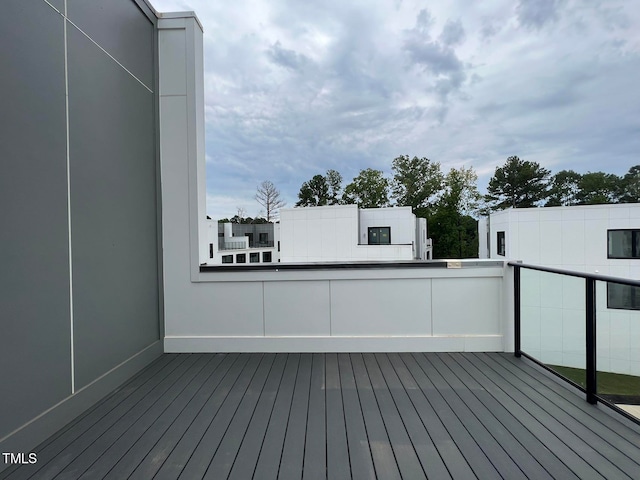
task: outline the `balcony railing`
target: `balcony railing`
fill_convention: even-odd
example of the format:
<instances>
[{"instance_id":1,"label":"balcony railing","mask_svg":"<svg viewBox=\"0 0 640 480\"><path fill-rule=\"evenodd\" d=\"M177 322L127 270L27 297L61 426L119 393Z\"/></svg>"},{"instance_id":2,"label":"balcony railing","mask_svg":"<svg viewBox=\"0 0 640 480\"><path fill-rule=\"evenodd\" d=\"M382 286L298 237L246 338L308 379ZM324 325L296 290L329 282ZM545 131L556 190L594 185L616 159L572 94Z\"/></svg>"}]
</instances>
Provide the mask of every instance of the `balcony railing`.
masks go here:
<instances>
[{"instance_id":1,"label":"balcony railing","mask_svg":"<svg viewBox=\"0 0 640 480\"><path fill-rule=\"evenodd\" d=\"M614 409L633 421L640 424L640 418L629 413L640 405L640 326L640 312L634 310L633 301L636 292L640 293L640 281L610 276L572 271L513 262L508 262L514 269L514 280L515 356L525 356L585 393L587 401L592 404L600 402ZM622 310L619 304L620 288L614 286L626 286L630 304Z\"/></svg>"},{"instance_id":2,"label":"balcony railing","mask_svg":"<svg viewBox=\"0 0 640 480\"><path fill-rule=\"evenodd\" d=\"M270 248L274 247L274 241L256 241L252 242L249 242L249 248Z\"/></svg>"},{"instance_id":3,"label":"balcony railing","mask_svg":"<svg viewBox=\"0 0 640 480\"><path fill-rule=\"evenodd\" d=\"M219 241L219 250L225 250L246 249L247 247L247 242L243 241L235 242L229 242Z\"/></svg>"},{"instance_id":4,"label":"balcony railing","mask_svg":"<svg viewBox=\"0 0 640 480\"><path fill-rule=\"evenodd\" d=\"M274 241L259 241L249 242L244 240L242 241L238 241L226 242L222 239L218 241L219 250L233 250L251 248L274 248Z\"/></svg>"}]
</instances>

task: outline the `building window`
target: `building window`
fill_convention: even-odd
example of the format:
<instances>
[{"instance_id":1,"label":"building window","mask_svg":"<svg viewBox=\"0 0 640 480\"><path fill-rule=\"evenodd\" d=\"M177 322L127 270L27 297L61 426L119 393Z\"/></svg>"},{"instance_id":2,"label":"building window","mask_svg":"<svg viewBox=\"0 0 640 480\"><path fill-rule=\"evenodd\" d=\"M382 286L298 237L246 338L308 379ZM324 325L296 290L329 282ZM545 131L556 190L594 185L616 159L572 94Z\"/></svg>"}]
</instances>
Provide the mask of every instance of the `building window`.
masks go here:
<instances>
[{"instance_id":1,"label":"building window","mask_svg":"<svg viewBox=\"0 0 640 480\"><path fill-rule=\"evenodd\" d=\"M246 254L244 253L240 254L236 254L236 263L246 263Z\"/></svg>"},{"instance_id":2,"label":"building window","mask_svg":"<svg viewBox=\"0 0 640 480\"><path fill-rule=\"evenodd\" d=\"M213 253L213 245L211 242L209 245L209 252L210 258L213 258L214 254Z\"/></svg>"},{"instance_id":3,"label":"building window","mask_svg":"<svg viewBox=\"0 0 640 480\"><path fill-rule=\"evenodd\" d=\"M259 263L260 261L259 257L259 253L255 252L254 253L250 253L250 263Z\"/></svg>"},{"instance_id":4,"label":"building window","mask_svg":"<svg viewBox=\"0 0 640 480\"><path fill-rule=\"evenodd\" d=\"M629 286L615 283L607 282L607 308L614 309L636 310L640 310L640 287Z\"/></svg>"},{"instance_id":5,"label":"building window","mask_svg":"<svg viewBox=\"0 0 640 480\"><path fill-rule=\"evenodd\" d=\"M640 258L640 229L628 229L624 230L608 230L607 233L608 239L607 254L608 258L619 259L627 259Z\"/></svg>"},{"instance_id":6,"label":"building window","mask_svg":"<svg viewBox=\"0 0 640 480\"><path fill-rule=\"evenodd\" d=\"M506 249L505 238L505 233L504 231L500 231L498 232L497 233L497 254L503 256L505 256Z\"/></svg>"},{"instance_id":7,"label":"building window","mask_svg":"<svg viewBox=\"0 0 640 480\"><path fill-rule=\"evenodd\" d=\"M262 255L262 259L263 263L268 263L272 262L272 252L263 252Z\"/></svg>"},{"instance_id":8,"label":"building window","mask_svg":"<svg viewBox=\"0 0 640 480\"><path fill-rule=\"evenodd\" d=\"M223 264L228 263L233 263L233 255L223 255L222 258L222 262Z\"/></svg>"},{"instance_id":9,"label":"building window","mask_svg":"<svg viewBox=\"0 0 640 480\"><path fill-rule=\"evenodd\" d=\"M266 244L268 241L268 233L259 233L259 243L262 244Z\"/></svg>"},{"instance_id":10,"label":"building window","mask_svg":"<svg viewBox=\"0 0 640 480\"><path fill-rule=\"evenodd\" d=\"M391 244L390 237L390 227L368 227L368 245L386 245Z\"/></svg>"},{"instance_id":11,"label":"building window","mask_svg":"<svg viewBox=\"0 0 640 480\"><path fill-rule=\"evenodd\" d=\"M277 244L277 251L280 252L280 241L278 241Z\"/></svg>"}]
</instances>

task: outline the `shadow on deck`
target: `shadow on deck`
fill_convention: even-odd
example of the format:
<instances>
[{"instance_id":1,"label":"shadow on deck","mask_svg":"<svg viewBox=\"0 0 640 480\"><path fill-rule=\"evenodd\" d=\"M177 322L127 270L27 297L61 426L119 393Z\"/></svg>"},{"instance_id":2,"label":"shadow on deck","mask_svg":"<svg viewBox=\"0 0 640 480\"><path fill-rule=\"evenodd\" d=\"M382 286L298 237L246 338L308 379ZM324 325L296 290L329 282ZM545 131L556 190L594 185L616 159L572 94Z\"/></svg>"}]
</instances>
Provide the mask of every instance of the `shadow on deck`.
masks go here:
<instances>
[{"instance_id":1,"label":"shadow on deck","mask_svg":"<svg viewBox=\"0 0 640 480\"><path fill-rule=\"evenodd\" d=\"M38 463L13 468L0 474L2 479L75 479L79 478L194 479L354 479L535 478L638 478L640 471L640 428L593 406L525 360L499 353L434 353L419 354L167 354L36 449Z\"/></svg>"}]
</instances>

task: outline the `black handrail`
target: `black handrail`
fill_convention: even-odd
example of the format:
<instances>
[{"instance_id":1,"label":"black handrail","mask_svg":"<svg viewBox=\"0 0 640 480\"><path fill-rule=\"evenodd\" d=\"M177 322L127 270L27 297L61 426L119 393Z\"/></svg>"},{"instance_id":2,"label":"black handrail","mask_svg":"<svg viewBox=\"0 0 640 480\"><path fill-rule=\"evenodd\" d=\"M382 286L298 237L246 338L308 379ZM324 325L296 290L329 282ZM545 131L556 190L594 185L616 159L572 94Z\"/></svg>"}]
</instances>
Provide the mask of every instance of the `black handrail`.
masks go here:
<instances>
[{"instance_id":1,"label":"black handrail","mask_svg":"<svg viewBox=\"0 0 640 480\"><path fill-rule=\"evenodd\" d=\"M640 287L640 281L612 276L580 272L510 261L508 265L514 267L514 356L519 357L524 356L570 384L586 393L586 400L591 404L602 403L634 422L640 425L640 420L597 394L597 354L596 345L597 341L596 318L596 281L608 282ZM586 346L586 390L534 357L521 350L521 268L581 278L585 278L585 302L586 312L585 316Z\"/></svg>"},{"instance_id":2,"label":"black handrail","mask_svg":"<svg viewBox=\"0 0 640 480\"><path fill-rule=\"evenodd\" d=\"M523 263L514 261L508 261L509 266L526 268L527 269L553 273L569 276L602 281L607 282L618 283L631 286L636 286L640 287L640 280L636 280L625 278L598 274L594 273L580 272L536 265Z\"/></svg>"}]
</instances>

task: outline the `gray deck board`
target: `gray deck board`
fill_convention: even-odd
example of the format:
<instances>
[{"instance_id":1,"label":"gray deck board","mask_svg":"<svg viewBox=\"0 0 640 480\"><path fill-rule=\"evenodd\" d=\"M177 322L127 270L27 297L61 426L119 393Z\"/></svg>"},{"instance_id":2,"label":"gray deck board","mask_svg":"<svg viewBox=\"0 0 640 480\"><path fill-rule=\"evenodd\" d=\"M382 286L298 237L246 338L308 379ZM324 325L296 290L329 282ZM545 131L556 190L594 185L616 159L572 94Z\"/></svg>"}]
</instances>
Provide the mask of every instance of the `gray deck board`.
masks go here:
<instances>
[{"instance_id":1,"label":"gray deck board","mask_svg":"<svg viewBox=\"0 0 640 480\"><path fill-rule=\"evenodd\" d=\"M390 479L400 479L401 475L397 463L394 451L387 432L381 413L374 395L372 386L365 367L361 354L350 354L356 384L361 403L362 411L366 427L369 445L377 477L379 478Z\"/></svg>"},{"instance_id":2,"label":"gray deck board","mask_svg":"<svg viewBox=\"0 0 640 480\"><path fill-rule=\"evenodd\" d=\"M340 379L339 387L342 393L344 408L344 415L351 474L353 480L376 478L373 460L361 405L357 387L349 355L345 354L339 354L337 359Z\"/></svg>"},{"instance_id":3,"label":"gray deck board","mask_svg":"<svg viewBox=\"0 0 640 480\"><path fill-rule=\"evenodd\" d=\"M280 467L284 442L288 425L292 402L294 394L294 388L298 374L300 359L300 354L290 354L285 369L280 388L277 395L273 411L266 430L262 447L255 470L254 478L273 479L277 478Z\"/></svg>"},{"instance_id":4,"label":"gray deck board","mask_svg":"<svg viewBox=\"0 0 640 480\"><path fill-rule=\"evenodd\" d=\"M498 353L318 354L173 354L164 356L35 449L39 463L15 467L0 473L0 479L128 478L135 479L302 479L307 480L457 478L598 478L617 479L640 478L640 428L591 405L526 360Z\"/></svg>"},{"instance_id":5,"label":"gray deck board","mask_svg":"<svg viewBox=\"0 0 640 480\"><path fill-rule=\"evenodd\" d=\"M516 377L501 365L494 362L494 370L500 374L509 376L509 383L527 395L528 399L552 416L560 424L570 431L572 435L561 437L570 439L567 443L576 451L581 452L588 457L590 462L597 463L594 468L600 472L607 478L613 478L623 472L631 478L637 478L640 471L640 465L608 442L603 441L601 434L602 424L593 425L593 430L584 425L591 423L592 417L586 412L580 409L565 405L566 410L557 405L550 397L551 391L539 383L532 385L521 377ZM600 445L597 450L591 446L596 444ZM573 438L579 438L580 442L574 442ZM622 446L623 442L617 441L618 446Z\"/></svg>"},{"instance_id":6,"label":"gray deck board","mask_svg":"<svg viewBox=\"0 0 640 480\"><path fill-rule=\"evenodd\" d=\"M341 379L337 354L326 354L325 359L325 408L326 433L325 438L327 442L326 448L327 480L349 479L351 476L345 417L345 406L342 393Z\"/></svg>"},{"instance_id":7,"label":"gray deck board","mask_svg":"<svg viewBox=\"0 0 640 480\"><path fill-rule=\"evenodd\" d=\"M312 358L312 366L309 395L303 469L302 480L323 480L327 478L327 456L326 447L327 443L326 436L326 411L325 362L322 354L314 354Z\"/></svg>"},{"instance_id":8,"label":"gray deck board","mask_svg":"<svg viewBox=\"0 0 640 480\"><path fill-rule=\"evenodd\" d=\"M229 479L241 480L253 477L258 459L263 443L266 429L272 414L277 394L281 383L288 357L285 355L278 355L275 360L266 382L252 418L236 457L240 461L235 461L231 470Z\"/></svg>"},{"instance_id":9,"label":"gray deck board","mask_svg":"<svg viewBox=\"0 0 640 480\"><path fill-rule=\"evenodd\" d=\"M452 478L428 430L424 425L399 379L386 354L377 354L376 357L380 370L384 377L388 389L409 436L426 476L432 478L444 479Z\"/></svg>"},{"instance_id":10,"label":"gray deck board","mask_svg":"<svg viewBox=\"0 0 640 480\"><path fill-rule=\"evenodd\" d=\"M451 354L451 361L443 360L469 389L483 406L496 420L494 428L506 430L509 435L500 440L501 445L505 442L511 443L511 449L522 449L525 453L517 454L518 464L522 466L524 471L536 478L561 478L578 480L577 476L555 457L551 451L525 428L516 417L503 406L498 400L489 394L482 384L488 380L479 374L474 376L464 367L464 357L457 354Z\"/></svg>"},{"instance_id":11,"label":"gray deck board","mask_svg":"<svg viewBox=\"0 0 640 480\"><path fill-rule=\"evenodd\" d=\"M307 414L309 402L309 393L312 365L312 359L311 354L302 354L300 360L286 431L278 476L278 479L286 480L302 478L303 461L305 450L305 444L307 421Z\"/></svg>"},{"instance_id":12,"label":"gray deck board","mask_svg":"<svg viewBox=\"0 0 640 480\"><path fill-rule=\"evenodd\" d=\"M465 459L477 477L481 479L493 479L501 477L498 472L478 443L465 427L466 417L461 417L465 422L460 419L436 385L432 377L438 374L435 369L419 364L422 360L421 355L401 354L402 358L410 372L416 380L423 393L444 425L455 444L463 453Z\"/></svg>"}]
</instances>

